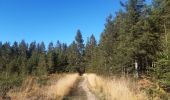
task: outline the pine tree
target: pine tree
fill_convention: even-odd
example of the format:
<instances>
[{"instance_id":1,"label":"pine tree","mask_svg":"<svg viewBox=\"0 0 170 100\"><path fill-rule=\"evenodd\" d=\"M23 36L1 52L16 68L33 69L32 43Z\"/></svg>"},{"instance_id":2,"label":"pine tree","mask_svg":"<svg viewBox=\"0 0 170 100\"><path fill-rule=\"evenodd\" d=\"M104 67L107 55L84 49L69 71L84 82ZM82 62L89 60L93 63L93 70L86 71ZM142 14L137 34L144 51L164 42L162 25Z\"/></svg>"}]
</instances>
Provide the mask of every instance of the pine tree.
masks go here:
<instances>
[{"instance_id":1,"label":"pine tree","mask_svg":"<svg viewBox=\"0 0 170 100\"><path fill-rule=\"evenodd\" d=\"M29 47L30 47L29 50L30 57L27 63L27 73L30 74L36 75L36 72L38 64L39 59L38 56L39 56L38 53L38 49L36 45L36 42L32 42Z\"/></svg>"},{"instance_id":2,"label":"pine tree","mask_svg":"<svg viewBox=\"0 0 170 100\"><path fill-rule=\"evenodd\" d=\"M88 38L85 48L85 55L84 56L85 64L87 68L86 68L89 72L89 70L92 71L92 67L93 59L92 59L94 55L96 46L97 46L96 40L93 34L92 34L90 38L90 41Z\"/></svg>"},{"instance_id":3,"label":"pine tree","mask_svg":"<svg viewBox=\"0 0 170 100\"><path fill-rule=\"evenodd\" d=\"M16 42L14 42L11 48L12 54L11 55L11 59L12 57L10 64L9 63L10 69L10 73L17 73L19 76L19 67L17 61L19 55L17 54L19 54L19 50L18 43Z\"/></svg>"},{"instance_id":4,"label":"pine tree","mask_svg":"<svg viewBox=\"0 0 170 100\"><path fill-rule=\"evenodd\" d=\"M35 53L36 49L36 42L34 41L35 42L31 42L29 48L29 52L28 50L29 54L29 57L31 57L34 51Z\"/></svg>"},{"instance_id":5,"label":"pine tree","mask_svg":"<svg viewBox=\"0 0 170 100\"><path fill-rule=\"evenodd\" d=\"M18 56L19 51L19 47L17 42L16 41L13 43L12 50L12 54L14 58Z\"/></svg>"},{"instance_id":6,"label":"pine tree","mask_svg":"<svg viewBox=\"0 0 170 100\"><path fill-rule=\"evenodd\" d=\"M46 75L47 73L47 57L46 59L47 55L46 57L46 51L44 42L41 42L41 43L37 45L38 53L38 62L36 72L36 74L41 76L42 75Z\"/></svg>"},{"instance_id":7,"label":"pine tree","mask_svg":"<svg viewBox=\"0 0 170 100\"><path fill-rule=\"evenodd\" d=\"M44 42L42 42L36 47L38 48L38 52L41 53L45 54L46 52L46 50Z\"/></svg>"},{"instance_id":8,"label":"pine tree","mask_svg":"<svg viewBox=\"0 0 170 100\"><path fill-rule=\"evenodd\" d=\"M2 63L1 61L2 65L2 70L5 71L5 76L8 77L10 73L10 69L9 62L12 60L10 59L11 57L10 58L11 52L10 43L8 42L7 42L3 44L1 49L2 57Z\"/></svg>"},{"instance_id":9,"label":"pine tree","mask_svg":"<svg viewBox=\"0 0 170 100\"><path fill-rule=\"evenodd\" d=\"M19 45L19 55L26 58L28 57L28 45L23 39Z\"/></svg>"},{"instance_id":10,"label":"pine tree","mask_svg":"<svg viewBox=\"0 0 170 100\"><path fill-rule=\"evenodd\" d=\"M52 52L54 49L53 43L51 41L48 46L48 52Z\"/></svg>"},{"instance_id":11,"label":"pine tree","mask_svg":"<svg viewBox=\"0 0 170 100\"><path fill-rule=\"evenodd\" d=\"M84 67L84 58L83 60L84 52L84 42L83 44L84 41L80 30L78 30L76 35L75 40L77 47L78 53L77 51L76 64L77 69L82 70L86 69Z\"/></svg>"},{"instance_id":12,"label":"pine tree","mask_svg":"<svg viewBox=\"0 0 170 100\"><path fill-rule=\"evenodd\" d=\"M56 71L56 67L57 63L56 65L57 59L57 55L55 51L54 52L54 47L52 42L50 43L49 43L47 57L47 67L48 73L55 73Z\"/></svg>"},{"instance_id":13,"label":"pine tree","mask_svg":"<svg viewBox=\"0 0 170 100\"><path fill-rule=\"evenodd\" d=\"M75 41L77 45L77 47L79 51L80 57L83 55L84 51L84 43L83 45L84 39L83 41L82 35L80 30L78 30L75 38Z\"/></svg>"},{"instance_id":14,"label":"pine tree","mask_svg":"<svg viewBox=\"0 0 170 100\"><path fill-rule=\"evenodd\" d=\"M35 74L40 75L46 75L47 73L47 63L46 54L44 53L40 53L39 56L37 68L37 73Z\"/></svg>"},{"instance_id":15,"label":"pine tree","mask_svg":"<svg viewBox=\"0 0 170 100\"><path fill-rule=\"evenodd\" d=\"M57 41L55 49L55 53L56 53L58 57L57 58L57 63L56 61L57 66L56 64L56 70L57 72L61 72L62 71L62 67L64 67L63 64L63 58L64 60L63 56L62 45L60 42L61 41Z\"/></svg>"},{"instance_id":16,"label":"pine tree","mask_svg":"<svg viewBox=\"0 0 170 100\"><path fill-rule=\"evenodd\" d=\"M79 51L77 47L77 45L74 40L72 43L68 48L67 53L68 51L67 57L68 55L68 63L70 67L66 70L68 70L73 71L74 69L77 65L77 60L80 60L78 59L79 55Z\"/></svg>"},{"instance_id":17,"label":"pine tree","mask_svg":"<svg viewBox=\"0 0 170 100\"><path fill-rule=\"evenodd\" d=\"M26 75L27 73L27 68L28 54L28 45L23 39L19 44L19 56L17 62L18 60L18 65L20 66L19 69L22 75Z\"/></svg>"},{"instance_id":18,"label":"pine tree","mask_svg":"<svg viewBox=\"0 0 170 100\"><path fill-rule=\"evenodd\" d=\"M170 86L170 77L169 79L170 71L170 65L169 67L170 61L170 54L169 49L170 51L170 45L169 41L170 37L170 17L169 19L170 13L169 14L170 8L170 2L167 0L154 0L154 9L151 11L153 12L151 17L154 22L154 28L153 32L157 33L158 32L160 33L162 38L161 37L162 51L159 51L158 54L156 63L154 64L153 71L153 77L156 77L157 81L158 79L158 84L163 88L168 91L168 87Z\"/></svg>"}]
</instances>

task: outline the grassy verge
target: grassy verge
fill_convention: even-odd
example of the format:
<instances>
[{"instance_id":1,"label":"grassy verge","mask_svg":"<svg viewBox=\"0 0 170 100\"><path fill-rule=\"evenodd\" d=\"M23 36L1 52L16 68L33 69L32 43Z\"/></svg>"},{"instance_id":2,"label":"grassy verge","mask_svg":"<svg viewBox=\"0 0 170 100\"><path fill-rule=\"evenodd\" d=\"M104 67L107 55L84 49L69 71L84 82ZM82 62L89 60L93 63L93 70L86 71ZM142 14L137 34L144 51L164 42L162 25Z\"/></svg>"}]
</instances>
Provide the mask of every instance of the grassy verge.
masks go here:
<instances>
[{"instance_id":1,"label":"grassy verge","mask_svg":"<svg viewBox=\"0 0 170 100\"><path fill-rule=\"evenodd\" d=\"M47 92L48 97L51 97L58 100L62 100L64 97L64 96L68 95L68 94L73 87L78 77L78 74L69 74L71 75L66 75L66 76L60 79L54 84L48 87Z\"/></svg>"},{"instance_id":2,"label":"grassy verge","mask_svg":"<svg viewBox=\"0 0 170 100\"><path fill-rule=\"evenodd\" d=\"M94 74L87 74L86 76L88 80L89 84L89 87L91 91L95 93L95 94L99 96L99 98L103 99L104 100L148 100L148 98L145 92L140 90L137 84L138 83L133 82L129 79L122 77L118 79L119 78L104 77L98 76Z\"/></svg>"},{"instance_id":3,"label":"grassy verge","mask_svg":"<svg viewBox=\"0 0 170 100\"><path fill-rule=\"evenodd\" d=\"M12 89L6 94L13 100L46 100L62 100L63 97L69 92L72 87L74 83L77 79L78 78L78 74L54 74L49 76L35 77L31 76L26 78L23 82L21 86L21 87Z\"/></svg>"}]
</instances>

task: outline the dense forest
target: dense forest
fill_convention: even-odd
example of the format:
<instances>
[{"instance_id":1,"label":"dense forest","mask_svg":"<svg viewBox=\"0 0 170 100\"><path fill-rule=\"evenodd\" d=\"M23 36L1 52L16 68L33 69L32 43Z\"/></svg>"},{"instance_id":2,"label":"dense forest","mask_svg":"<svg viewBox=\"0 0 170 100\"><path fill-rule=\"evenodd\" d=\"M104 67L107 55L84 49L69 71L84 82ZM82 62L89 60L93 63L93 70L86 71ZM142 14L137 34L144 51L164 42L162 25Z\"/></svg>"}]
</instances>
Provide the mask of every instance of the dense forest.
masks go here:
<instances>
[{"instance_id":1,"label":"dense forest","mask_svg":"<svg viewBox=\"0 0 170 100\"><path fill-rule=\"evenodd\" d=\"M142 0L129 0L126 2L120 2L122 9L119 10L114 17L111 15L106 19L105 28L102 33L99 42L97 42L94 35L90 36L84 44L84 42L82 34L80 30L78 30L74 41L69 45L62 43L59 40L55 43L51 42L48 46L45 46L44 42L38 43L34 41L30 43L26 43L25 41L11 43L7 42L4 43L0 42L0 81L1 79L0 85L6 84L10 84L14 82L17 85L19 85L23 78L29 75L33 75L37 76L48 75L54 73L64 73L75 72L77 67L80 68L85 68L86 72L96 73L104 75L134 75L137 77L144 75L152 78L158 80L159 84L163 87L168 91L170 86L170 0L152 0L152 4L148 5Z\"/></svg>"}]
</instances>

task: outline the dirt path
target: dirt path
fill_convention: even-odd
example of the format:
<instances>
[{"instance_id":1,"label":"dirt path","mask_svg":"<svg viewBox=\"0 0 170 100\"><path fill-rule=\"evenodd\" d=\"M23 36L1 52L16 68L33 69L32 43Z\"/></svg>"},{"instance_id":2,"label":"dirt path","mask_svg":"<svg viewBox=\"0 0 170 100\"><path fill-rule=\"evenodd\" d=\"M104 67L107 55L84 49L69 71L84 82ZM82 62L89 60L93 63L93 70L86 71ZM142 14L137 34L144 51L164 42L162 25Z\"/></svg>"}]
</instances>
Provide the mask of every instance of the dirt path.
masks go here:
<instances>
[{"instance_id":1,"label":"dirt path","mask_svg":"<svg viewBox=\"0 0 170 100\"><path fill-rule=\"evenodd\" d=\"M89 90L88 85L88 81L86 76L80 76L77 81L73 89L71 90L69 95L64 98L64 100L98 100L94 94Z\"/></svg>"},{"instance_id":2,"label":"dirt path","mask_svg":"<svg viewBox=\"0 0 170 100\"><path fill-rule=\"evenodd\" d=\"M82 87L86 93L87 99L88 100L97 100L96 96L89 90L88 85L88 81L86 76L82 76L84 77L84 80L81 85L82 85Z\"/></svg>"}]
</instances>

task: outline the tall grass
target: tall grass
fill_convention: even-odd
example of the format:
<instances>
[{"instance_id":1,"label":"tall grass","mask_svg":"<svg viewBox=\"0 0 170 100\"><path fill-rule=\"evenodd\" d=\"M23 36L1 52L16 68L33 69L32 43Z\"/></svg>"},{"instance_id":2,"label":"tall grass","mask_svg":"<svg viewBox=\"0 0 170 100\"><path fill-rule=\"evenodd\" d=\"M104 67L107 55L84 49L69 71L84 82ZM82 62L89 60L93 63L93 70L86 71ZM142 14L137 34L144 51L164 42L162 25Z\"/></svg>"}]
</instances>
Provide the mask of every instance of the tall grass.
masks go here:
<instances>
[{"instance_id":1,"label":"tall grass","mask_svg":"<svg viewBox=\"0 0 170 100\"><path fill-rule=\"evenodd\" d=\"M130 79L122 78L118 79L114 78L109 78L98 76L94 74L86 74L85 76L88 80L90 90L95 93L95 94L99 96L99 98L107 100L148 100L148 99L145 93L139 90L139 89L136 83L135 82L131 82Z\"/></svg>"},{"instance_id":2,"label":"tall grass","mask_svg":"<svg viewBox=\"0 0 170 100\"><path fill-rule=\"evenodd\" d=\"M26 79L21 88L13 90L11 90L8 94L11 98L13 100L62 100L64 96L68 94L71 88L72 88L78 77L78 74L54 74L56 75L52 75L48 77L47 76L48 80L45 85L41 86L42 85L38 84L38 79L34 77L30 77Z\"/></svg>"},{"instance_id":3,"label":"tall grass","mask_svg":"<svg viewBox=\"0 0 170 100\"><path fill-rule=\"evenodd\" d=\"M66 75L65 77L60 79L60 80L57 81L57 83L48 87L47 92L48 97L52 97L57 99L58 100L62 100L65 95L67 95L74 85L78 77L78 74L69 74L71 75Z\"/></svg>"}]
</instances>

